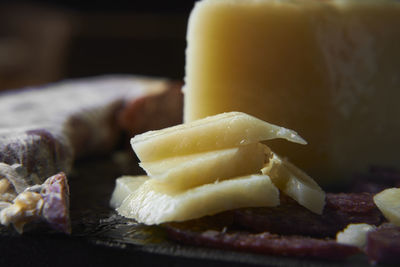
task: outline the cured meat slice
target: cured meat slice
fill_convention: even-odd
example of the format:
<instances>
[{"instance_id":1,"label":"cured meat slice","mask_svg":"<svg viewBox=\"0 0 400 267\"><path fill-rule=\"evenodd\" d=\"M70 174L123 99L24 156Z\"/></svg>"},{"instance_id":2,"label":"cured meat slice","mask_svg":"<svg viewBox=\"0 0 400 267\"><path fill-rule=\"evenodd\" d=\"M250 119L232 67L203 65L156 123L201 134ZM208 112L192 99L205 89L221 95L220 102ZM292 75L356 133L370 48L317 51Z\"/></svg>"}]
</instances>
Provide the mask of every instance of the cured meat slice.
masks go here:
<instances>
[{"instance_id":1,"label":"cured meat slice","mask_svg":"<svg viewBox=\"0 0 400 267\"><path fill-rule=\"evenodd\" d=\"M351 223L356 223L361 222L373 225L378 225L382 222L383 218L382 214L376 206L373 200L373 195L368 193L341 193L335 194L331 193L327 195L327 199L326 212L323 214L329 219L333 218L336 222L335 223L344 227Z\"/></svg>"},{"instance_id":2,"label":"cured meat slice","mask_svg":"<svg viewBox=\"0 0 400 267\"><path fill-rule=\"evenodd\" d=\"M207 230L204 225L204 221L198 222L192 221L184 223L171 223L166 226L167 235L171 239L181 243L200 246L204 246L223 249L228 249L273 255L286 256L291 256L305 258L309 258L337 260L343 259L349 256L359 253L360 251L357 247L348 245L340 244L335 241L326 239L320 239L298 236L282 236L266 232L255 234L237 231L233 232L227 232L225 228L217 230Z\"/></svg>"},{"instance_id":3,"label":"cured meat slice","mask_svg":"<svg viewBox=\"0 0 400 267\"><path fill-rule=\"evenodd\" d=\"M147 95L143 97L135 98L131 99L118 114L118 124L132 136L151 130L157 130L182 123L183 115L183 95L181 89L183 84L179 82L170 82L165 86L169 89L161 93L157 94ZM147 116L143 116L144 113Z\"/></svg>"},{"instance_id":4,"label":"cured meat slice","mask_svg":"<svg viewBox=\"0 0 400 267\"><path fill-rule=\"evenodd\" d=\"M379 225L382 220L382 215L373 202L372 195L367 193L342 194L336 194L328 193L326 199L326 205L322 215L315 214L309 211L288 198L282 199L280 207L243 209L235 211L235 221L244 228L259 232L265 231L282 234L291 235L304 235L316 237L334 237L336 233L344 228L351 223L366 223L375 225Z\"/></svg>"},{"instance_id":5,"label":"cured meat slice","mask_svg":"<svg viewBox=\"0 0 400 267\"><path fill-rule=\"evenodd\" d=\"M136 77L132 76L106 76L96 78L67 81L41 88L32 88L10 93L3 93L0 98L0 112L2 116L0 120L0 161L9 164L19 163L26 169L31 179L30 183L41 181L59 171L69 172L74 159L88 154L106 152L116 145L121 129L117 123L117 114L125 109L125 117L131 112L140 113L142 117L147 117L145 106L139 104L145 99L166 94L172 86L167 80ZM137 120L136 124L128 125L124 124L125 128L136 128L142 130L147 128L139 123L146 123ZM170 110L164 110L164 114L159 114L159 117L170 116L181 112L171 108ZM162 106L164 98L160 98L160 102L153 101L153 105L158 105ZM157 127L156 123L151 127Z\"/></svg>"},{"instance_id":6,"label":"cured meat slice","mask_svg":"<svg viewBox=\"0 0 400 267\"><path fill-rule=\"evenodd\" d=\"M255 208L243 209L235 211L235 222L248 230L259 232L267 231L273 233L278 233L288 235L304 235L316 237L321 237L328 236L333 237L336 233L336 226L333 230L331 224L326 224L321 215L315 214L300 206L296 203L284 204L281 203L281 205L273 208Z\"/></svg>"},{"instance_id":7,"label":"cured meat slice","mask_svg":"<svg viewBox=\"0 0 400 267\"><path fill-rule=\"evenodd\" d=\"M394 168L374 166L370 167L370 168L368 173L360 174L355 175L354 180L350 188L352 192L361 192L378 193L388 188L395 187L400 187L400 171Z\"/></svg>"},{"instance_id":8,"label":"cured meat slice","mask_svg":"<svg viewBox=\"0 0 400 267\"><path fill-rule=\"evenodd\" d=\"M0 161L0 178L6 178L12 185L5 194L11 195L20 193L30 186L41 184L49 177L60 172L69 172L75 159L88 155L108 152L116 145L123 129L131 133L139 131L156 129L167 124L172 125L176 122L172 119L183 115L178 105L173 106L165 105L164 101L170 100L172 95L176 98L175 103L182 103L182 96L177 93L177 85L166 80L160 79L131 76L104 76L100 77L66 81L40 88L32 88L3 93L0 96ZM124 123L124 119L139 115L132 115L136 112L145 118L161 110L156 121L149 124L150 119L136 121L130 124ZM153 100L147 102L148 97Z\"/></svg>"},{"instance_id":9,"label":"cured meat slice","mask_svg":"<svg viewBox=\"0 0 400 267\"><path fill-rule=\"evenodd\" d=\"M400 227L389 224L384 224L375 230L368 233L367 240L366 253L368 257L370 262L374 264L378 263L391 264L400 264Z\"/></svg>"}]
</instances>

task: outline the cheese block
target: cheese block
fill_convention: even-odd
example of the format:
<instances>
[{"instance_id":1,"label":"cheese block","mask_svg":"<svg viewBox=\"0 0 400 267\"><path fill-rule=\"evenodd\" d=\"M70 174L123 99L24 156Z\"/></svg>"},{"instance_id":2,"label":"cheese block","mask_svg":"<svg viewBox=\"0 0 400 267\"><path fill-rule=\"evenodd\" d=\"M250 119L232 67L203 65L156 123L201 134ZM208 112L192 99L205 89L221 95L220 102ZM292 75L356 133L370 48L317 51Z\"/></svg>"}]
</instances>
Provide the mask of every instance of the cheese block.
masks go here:
<instances>
[{"instance_id":1,"label":"cheese block","mask_svg":"<svg viewBox=\"0 0 400 267\"><path fill-rule=\"evenodd\" d=\"M396 151L400 146L400 120L396 119L400 113L400 106L397 102L400 96L400 50L400 1L376 1L336 0L320 1L284 0L278 1L256 0L239 1L235 0L204 0L196 3L190 16L187 35L186 72L184 91L184 121L189 122L222 112L237 111L245 112L266 121L295 129L310 143L307 147L299 147L289 143L277 142L270 144L273 150L289 157L291 161L314 177L325 183L346 177L370 164L399 165L400 161Z\"/></svg>"},{"instance_id":2,"label":"cheese block","mask_svg":"<svg viewBox=\"0 0 400 267\"><path fill-rule=\"evenodd\" d=\"M132 147L139 159L143 162L148 162L155 161L171 157L186 155L208 151L228 148L255 143L266 140L281 138L297 143L306 144L305 140L300 137L295 131L271 124L249 115L239 112L229 112L212 116L186 124L182 124L155 131L151 131L138 135L131 139L131 143Z\"/></svg>"},{"instance_id":3,"label":"cheese block","mask_svg":"<svg viewBox=\"0 0 400 267\"><path fill-rule=\"evenodd\" d=\"M325 198L326 194L314 180L304 172L291 163L275 154L275 153L271 151L269 161L261 171L264 174L269 176L274 184L282 191L303 206L313 212L318 214L322 214L325 204Z\"/></svg>"},{"instance_id":4,"label":"cheese block","mask_svg":"<svg viewBox=\"0 0 400 267\"><path fill-rule=\"evenodd\" d=\"M155 179L169 191L174 192L183 191L198 186L239 176L261 173L261 169L266 161L265 149L263 145L257 143L235 148L195 154L180 157L170 158L156 162L144 163L140 164L154 180Z\"/></svg>"},{"instance_id":5,"label":"cheese block","mask_svg":"<svg viewBox=\"0 0 400 267\"><path fill-rule=\"evenodd\" d=\"M197 187L177 194L168 194L160 189L155 179L149 179L138 188L133 190L117 210L122 216L135 219L139 222L150 225L173 221L183 221L202 217L208 215L213 215L219 212L245 207L276 206L279 204L279 191L272 183L268 176L264 175L251 175L222 181Z\"/></svg>"}]
</instances>

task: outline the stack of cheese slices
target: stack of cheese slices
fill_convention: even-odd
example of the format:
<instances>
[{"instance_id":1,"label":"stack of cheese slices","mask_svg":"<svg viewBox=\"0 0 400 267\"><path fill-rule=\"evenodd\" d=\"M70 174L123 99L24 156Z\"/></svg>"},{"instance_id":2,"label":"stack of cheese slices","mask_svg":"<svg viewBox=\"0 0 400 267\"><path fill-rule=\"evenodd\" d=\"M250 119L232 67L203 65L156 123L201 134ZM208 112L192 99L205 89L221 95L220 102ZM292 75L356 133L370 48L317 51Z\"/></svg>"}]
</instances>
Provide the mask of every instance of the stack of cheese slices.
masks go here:
<instances>
[{"instance_id":1,"label":"stack of cheese slices","mask_svg":"<svg viewBox=\"0 0 400 267\"><path fill-rule=\"evenodd\" d=\"M156 131L147 132L132 138L131 144L140 161L140 165L146 172L148 176L127 176L119 178L110 203L122 215L146 224L157 224L173 221L183 221L198 218L228 210L245 207L266 207L279 205L279 191L283 192L311 211L321 214L325 203L325 193L314 180L292 164L281 158L260 142L278 138L301 144L307 143L294 131L268 123L239 111L220 114L184 124Z\"/></svg>"}]
</instances>

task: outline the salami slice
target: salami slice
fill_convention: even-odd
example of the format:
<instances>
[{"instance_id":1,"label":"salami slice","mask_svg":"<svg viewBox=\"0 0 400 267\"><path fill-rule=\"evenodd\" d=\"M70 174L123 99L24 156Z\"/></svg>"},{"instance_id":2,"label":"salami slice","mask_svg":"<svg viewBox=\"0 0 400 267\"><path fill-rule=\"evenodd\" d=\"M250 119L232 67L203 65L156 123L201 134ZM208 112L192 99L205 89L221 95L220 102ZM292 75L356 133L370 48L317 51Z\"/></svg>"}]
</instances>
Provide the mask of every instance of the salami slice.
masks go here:
<instances>
[{"instance_id":1,"label":"salami slice","mask_svg":"<svg viewBox=\"0 0 400 267\"><path fill-rule=\"evenodd\" d=\"M353 181L351 186L349 188L351 192L363 192L378 193L388 188L396 187L400 187L400 171L395 168L374 166L371 166L368 173L362 173L356 174Z\"/></svg>"},{"instance_id":2,"label":"salami slice","mask_svg":"<svg viewBox=\"0 0 400 267\"><path fill-rule=\"evenodd\" d=\"M369 232L367 236L367 240L366 253L371 263L376 264L394 264L392 265L400 264L400 227L390 224L384 224L373 231Z\"/></svg>"},{"instance_id":3,"label":"salami slice","mask_svg":"<svg viewBox=\"0 0 400 267\"><path fill-rule=\"evenodd\" d=\"M290 256L303 258L324 259L337 260L344 259L360 252L358 248L353 246L340 244L333 240L323 239L319 239L301 236L283 236L266 232L254 234L238 231L227 231L228 226L218 230L214 229L216 224L211 223L211 228L206 229L204 221L192 221L184 223L171 223L166 226L166 230L169 238L178 242L185 244L210 247L222 249L228 249L272 255L285 256Z\"/></svg>"},{"instance_id":4,"label":"salami slice","mask_svg":"<svg viewBox=\"0 0 400 267\"><path fill-rule=\"evenodd\" d=\"M382 215L373 202L371 193L355 193L343 194L345 193L336 194L328 193L326 197L326 205L322 215L318 215L311 212L289 199L283 199L280 206L271 208L261 208L243 209L235 211L235 221L243 227L247 229L259 232L265 231L288 235L303 235L315 237L334 237L338 231L343 230L349 223L366 223L375 225L379 225L382 221Z\"/></svg>"}]
</instances>

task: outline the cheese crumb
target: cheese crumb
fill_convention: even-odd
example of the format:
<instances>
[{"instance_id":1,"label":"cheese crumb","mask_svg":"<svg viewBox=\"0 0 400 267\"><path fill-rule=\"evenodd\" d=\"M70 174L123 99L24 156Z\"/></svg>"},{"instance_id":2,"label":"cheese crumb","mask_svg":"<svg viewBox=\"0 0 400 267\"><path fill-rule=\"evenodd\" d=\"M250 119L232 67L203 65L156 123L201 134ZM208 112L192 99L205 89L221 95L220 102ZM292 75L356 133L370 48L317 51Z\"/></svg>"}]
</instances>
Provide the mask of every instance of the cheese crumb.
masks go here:
<instances>
[{"instance_id":1,"label":"cheese crumb","mask_svg":"<svg viewBox=\"0 0 400 267\"><path fill-rule=\"evenodd\" d=\"M336 240L339 243L356 246L360 248L361 248L365 247L367 234L370 231L374 230L376 228L374 225L364 224L366 223L361 223L359 224L350 224L342 231L337 233Z\"/></svg>"}]
</instances>

